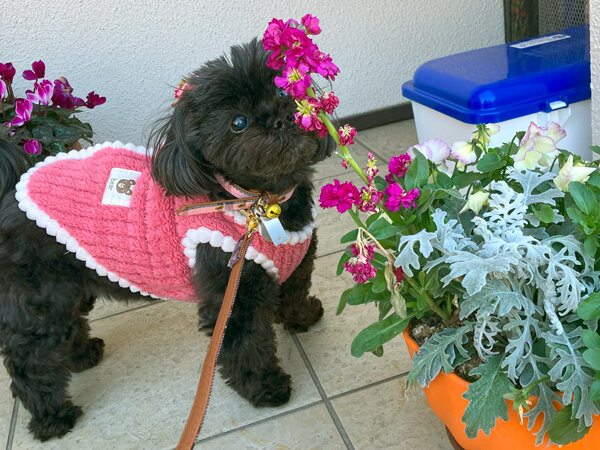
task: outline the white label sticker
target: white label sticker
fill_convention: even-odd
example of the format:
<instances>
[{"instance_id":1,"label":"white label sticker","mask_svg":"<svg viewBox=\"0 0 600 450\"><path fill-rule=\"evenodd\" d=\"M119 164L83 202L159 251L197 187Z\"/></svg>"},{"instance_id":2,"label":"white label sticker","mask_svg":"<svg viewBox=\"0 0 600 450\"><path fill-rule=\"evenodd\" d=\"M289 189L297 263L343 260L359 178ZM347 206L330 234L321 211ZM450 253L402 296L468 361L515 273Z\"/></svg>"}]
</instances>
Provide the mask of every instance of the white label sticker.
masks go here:
<instances>
[{"instance_id":1,"label":"white label sticker","mask_svg":"<svg viewBox=\"0 0 600 450\"><path fill-rule=\"evenodd\" d=\"M129 207L135 186L137 180L141 173L140 172L119 168L113 168L110 173L102 200L102 205L109 205Z\"/></svg>"},{"instance_id":2,"label":"white label sticker","mask_svg":"<svg viewBox=\"0 0 600 450\"><path fill-rule=\"evenodd\" d=\"M554 34L556 35L546 36L510 45L513 48L522 49L545 44L560 40L566 39L572 36L561 34Z\"/></svg>"}]
</instances>

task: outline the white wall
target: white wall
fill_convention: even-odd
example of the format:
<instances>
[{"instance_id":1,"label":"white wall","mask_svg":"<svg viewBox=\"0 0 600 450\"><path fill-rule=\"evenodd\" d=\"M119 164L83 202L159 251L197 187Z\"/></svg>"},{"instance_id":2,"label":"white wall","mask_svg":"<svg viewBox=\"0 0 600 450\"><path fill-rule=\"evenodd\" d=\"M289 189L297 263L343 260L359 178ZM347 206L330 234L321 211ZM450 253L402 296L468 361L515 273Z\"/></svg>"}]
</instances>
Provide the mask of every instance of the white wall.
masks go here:
<instances>
[{"instance_id":1,"label":"white wall","mask_svg":"<svg viewBox=\"0 0 600 450\"><path fill-rule=\"evenodd\" d=\"M373 110L407 101L401 95L401 84L410 79L419 65L433 58L504 42L502 0L375 0L315 1L289 2L270 0L163 0L159 1L103 0L0 0L0 62L13 62L19 74L35 60L44 59L48 77L66 76L78 95L84 97L91 89L106 97L108 102L83 116L93 125L96 141L119 140L144 144L153 121L167 112L172 101L172 90L184 75L199 67L206 60L220 55L232 45L261 36L272 17L300 19L306 12L319 16L324 33L314 39L323 52L330 53L341 70L333 88L342 101L337 113L341 117ZM27 84L22 79L16 90L22 94Z\"/></svg>"}]
</instances>

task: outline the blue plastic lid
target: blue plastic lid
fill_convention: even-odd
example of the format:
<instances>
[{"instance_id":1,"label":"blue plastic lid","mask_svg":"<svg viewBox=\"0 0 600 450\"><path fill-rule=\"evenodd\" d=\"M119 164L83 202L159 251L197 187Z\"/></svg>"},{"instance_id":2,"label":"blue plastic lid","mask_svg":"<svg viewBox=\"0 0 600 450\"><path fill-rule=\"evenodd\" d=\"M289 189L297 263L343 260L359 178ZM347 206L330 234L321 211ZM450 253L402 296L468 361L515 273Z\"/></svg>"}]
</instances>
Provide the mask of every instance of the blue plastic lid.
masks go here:
<instances>
[{"instance_id":1,"label":"blue plastic lid","mask_svg":"<svg viewBox=\"0 0 600 450\"><path fill-rule=\"evenodd\" d=\"M552 110L550 103L560 101L570 104L591 98L590 76L589 27L584 25L528 40L485 48L436 59L423 64L416 70L413 80L403 84L402 94L409 99L466 123L495 123L543 111L548 112Z\"/></svg>"}]
</instances>

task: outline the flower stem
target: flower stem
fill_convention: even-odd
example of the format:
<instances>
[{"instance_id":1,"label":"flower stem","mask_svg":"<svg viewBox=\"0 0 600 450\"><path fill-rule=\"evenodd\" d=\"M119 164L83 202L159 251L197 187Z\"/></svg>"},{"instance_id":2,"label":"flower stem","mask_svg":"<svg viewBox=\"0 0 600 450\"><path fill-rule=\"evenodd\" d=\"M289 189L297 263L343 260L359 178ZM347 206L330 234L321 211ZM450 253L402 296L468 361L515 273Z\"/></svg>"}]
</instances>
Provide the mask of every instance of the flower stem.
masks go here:
<instances>
[{"instance_id":1,"label":"flower stem","mask_svg":"<svg viewBox=\"0 0 600 450\"><path fill-rule=\"evenodd\" d=\"M357 213L352 209L349 209L347 210L350 215L359 228L363 228L362 229L366 228L365 226L360 219Z\"/></svg>"},{"instance_id":2,"label":"flower stem","mask_svg":"<svg viewBox=\"0 0 600 450\"><path fill-rule=\"evenodd\" d=\"M448 320L450 318L450 314L441 309L430 296L427 292L420 290L420 286L418 286L414 279L409 277L404 277L404 281L405 280L418 292L422 293L424 298L426 302L435 313L444 320Z\"/></svg>"}]
</instances>

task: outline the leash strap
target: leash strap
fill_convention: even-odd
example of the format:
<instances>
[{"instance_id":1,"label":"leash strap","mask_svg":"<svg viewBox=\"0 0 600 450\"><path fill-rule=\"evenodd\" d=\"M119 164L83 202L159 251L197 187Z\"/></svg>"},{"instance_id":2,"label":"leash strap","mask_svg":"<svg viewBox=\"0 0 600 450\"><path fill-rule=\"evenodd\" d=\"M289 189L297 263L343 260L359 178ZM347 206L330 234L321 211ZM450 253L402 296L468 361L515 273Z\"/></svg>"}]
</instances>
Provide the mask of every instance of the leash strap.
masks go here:
<instances>
[{"instance_id":1,"label":"leash strap","mask_svg":"<svg viewBox=\"0 0 600 450\"><path fill-rule=\"evenodd\" d=\"M193 448L194 442L200 431L205 414L213 384L216 363L222 343L227 323L233 307L245 258L246 252L251 242L254 229L250 226L240 242L239 251L233 252L231 260L233 264L230 276L219 314L203 364L196 394L188 419L176 450L188 450Z\"/></svg>"}]
</instances>

